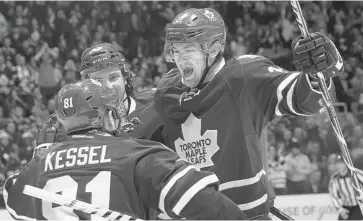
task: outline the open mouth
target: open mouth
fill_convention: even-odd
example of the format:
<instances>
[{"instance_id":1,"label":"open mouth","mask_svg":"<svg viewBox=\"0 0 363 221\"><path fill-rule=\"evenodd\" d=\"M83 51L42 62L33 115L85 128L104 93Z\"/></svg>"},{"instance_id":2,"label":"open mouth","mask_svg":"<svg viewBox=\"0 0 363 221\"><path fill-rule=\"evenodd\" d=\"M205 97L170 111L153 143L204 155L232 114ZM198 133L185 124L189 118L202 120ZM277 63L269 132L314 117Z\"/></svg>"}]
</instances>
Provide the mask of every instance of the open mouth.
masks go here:
<instances>
[{"instance_id":1,"label":"open mouth","mask_svg":"<svg viewBox=\"0 0 363 221\"><path fill-rule=\"evenodd\" d=\"M191 76L194 70L194 69L190 67L187 67L183 69L183 77L185 78Z\"/></svg>"}]
</instances>

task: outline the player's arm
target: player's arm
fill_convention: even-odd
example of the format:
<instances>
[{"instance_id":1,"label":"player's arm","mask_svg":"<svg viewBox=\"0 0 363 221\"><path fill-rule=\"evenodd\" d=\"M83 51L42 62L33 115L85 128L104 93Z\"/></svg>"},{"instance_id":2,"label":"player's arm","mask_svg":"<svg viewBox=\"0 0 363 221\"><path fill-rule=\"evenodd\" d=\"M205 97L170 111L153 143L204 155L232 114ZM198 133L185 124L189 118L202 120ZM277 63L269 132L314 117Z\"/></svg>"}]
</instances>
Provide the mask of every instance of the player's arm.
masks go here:
<instances>
[{"instance_id":1,"label":"player's arm","mask_svg":"<svg viewBox=\"0 0 363 221\"><path fill-rule=\"evenodd\" d=\"M36 203L36 199L27 195L23 194L23 189L25 184L30 184L35 183L35 176L29 176L27 172L29 165L34 161L30 161L26 166L19 174L15 174L7 179L4 185L3 194L5 205L7 210L12 217L17 220L36 220L36 209L35 207Z\"/></svg>"},{"instance_id":2,"label":"player's arm","mask_svg":"<svg viewBox=\"0 0 363 221\"><path fill-rule=\"evenodd\" d=\"M253 98L256 114L262 115L264 120L263 124L265 124L272 120L275 116L292 115L306 116L318 114L322 107L319 103L321 97L321 93L317 87L313 85L309 76L309 75L298 72L291 72L283 69L275 65L273 62L266 58L261 56L257 56L249 57L248 55L239 57L238 60L241 65L242 80L240 82L236 81L227 82L232 85L231 89L238 89L233 91L238 101L239 98L243 98L243 93L248 93ZM329 78L328 84L329 90L332 96L334 97L333 83ZM241 90L238 88L243 88L237 84L242 84L245 89Z\"/></svg>"},{"instance_id":3,"label":"player's arm","mask_svg":"<svg viewBox=\"0 0 363 221\"><path fill-rule=\"evenodd\" d=\"M194 166L182 160L173 152L164 147L157 147L153 152L139 161L136 168L135 183L140 195L152 208L161 212L165 213L170 217L177 219L184 217L188 219L243 219L247 218L234 202L216 190L219 182L215 174L208 172L197 171Z\"/></svg>"}]
</instances>

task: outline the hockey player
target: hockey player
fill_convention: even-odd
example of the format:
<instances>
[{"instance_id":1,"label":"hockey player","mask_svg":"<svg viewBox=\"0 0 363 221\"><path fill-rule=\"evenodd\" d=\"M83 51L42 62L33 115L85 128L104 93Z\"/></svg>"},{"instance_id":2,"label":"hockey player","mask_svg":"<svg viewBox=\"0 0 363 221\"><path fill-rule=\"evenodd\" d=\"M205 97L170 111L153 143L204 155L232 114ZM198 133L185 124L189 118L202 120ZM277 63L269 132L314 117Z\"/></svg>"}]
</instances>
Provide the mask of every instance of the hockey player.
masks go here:
<instances>
[{"instance_id":1,"label":"hockey player","mask_svg":"<svg viewBox=\"0 0 363 221\"><path fill-rule=\"evenodd\" d=\"M83 53L81 59L81 65L80 70L82 79L102 79L107 81L118 91L119 95L124 101L125 111L130 119L130 123L120 125L124 130L128 130L130 136L141 139L146 139L164 143L163 142L161 132L163 127L162 122L154 107L153 97L154 97L155 90L149 90L136 94L134 92L132 81L134 74L127 66L124 56L112 45L108 43L104 43L86 49ZM38 134L37 144L48 143L56 141L64 132L55 119L55 115L52 115L43 125Z\"/></svg>"},{"instance_id":2,"label":"hockey player","mask_svg":"<svg viewBox=\"0 0 363 221\"><path fill-rule=\"evenodd\" d=\"M16 219L37 220L88 220L97 218L79 211L74 211L68 208L30 197L22 193L24 185L30 185L71 198L76 199L126 214L143 219L155 219L147 216L149 208L165 212L170 216L177 219L183 217L191 219L247 219L244 214L234 202L216 190L218 186L218 178L211 172L199 172L196 167L183 160L174 152L157 142L112 136L124 114L120 108L123 104L117 92L110 86L89 78L80 82L64 86L58 94L56 113L57 118L66 129L67 135L58 143L54 143L36 152L33 158L18 175L10 178L6 181L4 192L6 206L10 214Z\"/></svg>"},{"instance_id":3,"label":"hockey player","mask_svg":"<svg viewBox=\"0 0 363 221\"><path fill-rule=\"evenodd\" d=\"M173 69L163 77L155 95L155 107L162 117L164 122L164 134L167 145L177 152L181 158L190 162L203 171L212 171L216 173L221 182L219 190L237 203L250 219L268 219L269 205L268 181L261 157L262 148L261 132L271 120L278 116L288 115L307 116L318 114L322 107L319 103L321 94L314 74L320 71L324 73L330 92L334 92L331 76L339 76L343 68L343 64L339 53L333 43L326 37L318 33L312 33L306 38L296 38L293 42L292 47L295 61L300 71L293 72L282 69L265 57L253 55L244 55L225 61L223 56L226 40L226 31L224 22L220 14L213 9L205 8L203 9L188 9L177 15L170 25L166 26L166 41L164 50L167 62L175 62L177 68Z\"/></svg>"}]
</instances>

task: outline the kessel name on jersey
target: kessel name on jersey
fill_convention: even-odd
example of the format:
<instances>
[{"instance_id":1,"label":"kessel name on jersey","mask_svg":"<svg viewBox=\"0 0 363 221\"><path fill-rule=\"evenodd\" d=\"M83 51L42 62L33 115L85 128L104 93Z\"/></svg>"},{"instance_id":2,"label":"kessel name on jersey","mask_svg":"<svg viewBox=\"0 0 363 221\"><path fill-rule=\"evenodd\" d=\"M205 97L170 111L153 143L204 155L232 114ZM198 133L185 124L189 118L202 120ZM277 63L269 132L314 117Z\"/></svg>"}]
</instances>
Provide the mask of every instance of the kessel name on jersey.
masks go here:
<instances>
[{"instance_id":1,"label":"kessel name on jersey","mask_svg":"<svg viewBox=\"0 0 363 221\"><path fill-rule=\"evenodd\" d=\"M90 165L94 164L107 163L111 162L111 159L107 158L106 155L107 149L107 145L102 145L100 146L85 146L77 148L70 148L57 151L48 153L45 160L45 164L44 171L60 169L69 167L78 166L83 166L87 164Z\"/></svg>"},{"instance_id":2,"label":"kessel name on jersey","mask_svg":"<svg viewBox=\"0 0 363 221\"><path fill-rule=\"evenodd\" d=\"M184 139L179 138L174 142L176 151L181 158L195 165L199 169L209 167L214 165L212 158L215 153L220 149L217 143L217 130L208 130L201 136L201 119L196 118L193 114L190 114L186 121L181 125L181 127Z\"/></svg>"}]
</instances>

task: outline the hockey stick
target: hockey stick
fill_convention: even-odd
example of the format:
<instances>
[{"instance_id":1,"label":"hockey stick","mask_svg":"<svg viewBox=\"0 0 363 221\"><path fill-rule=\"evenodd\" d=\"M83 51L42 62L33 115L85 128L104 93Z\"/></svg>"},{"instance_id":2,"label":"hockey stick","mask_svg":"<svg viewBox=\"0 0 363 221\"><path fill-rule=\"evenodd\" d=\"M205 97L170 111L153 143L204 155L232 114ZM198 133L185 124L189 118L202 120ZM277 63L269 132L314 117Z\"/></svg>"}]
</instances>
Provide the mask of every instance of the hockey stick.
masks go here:
<instances>
[{"instance_id":1,"label":"hockey stick","mask_svg":"<svg viewBox=\"0 0 363 221\"><path fill-rule=\"evenodd\" d=\"M363 213L363 192L357 176L357 169L353 165L349 152L347 148L346 140L344 138L337 116L336 112L333 105L332 100L328 91L323 74L319 71L317 74L319 86L322 93L323 100L328 112L332 126L339 144L343 159L345 163L348 168L349 174L352 179L352 183L354 188L357 201L360 208ZM306 23L304 19L300 5L298 0L291 0L291 4L297 20L301 33L305 37L309 34Z\"/></svg>"},{"instance_id":2,"label":"hockey stick","mask_svg":"<svg viewBox=\"0 0 363 221\"><path fill-rule=\"evenodd\" d=\"M281 220L294 220L294 219L286 214L280 210L273 206L270 207L270 212L275 216Z\"/></svg>"},{"instance_id":3,"label":"hockey stick","mask_svg":"<svg viewBox=\"0 0 363 221\"><path fill-rule=\"evenodd\" d=\"M144 220L134 218L128 215L124 214L104 208L103 208L74 199L69 199L61 195L57 194L29 185L25 185L23 192L25 194L33 197L64 206L92 215L96 215L103 218L114 221L115 220L131 220L129 219L140 221Z\"/></svg>"}]
</instances>

